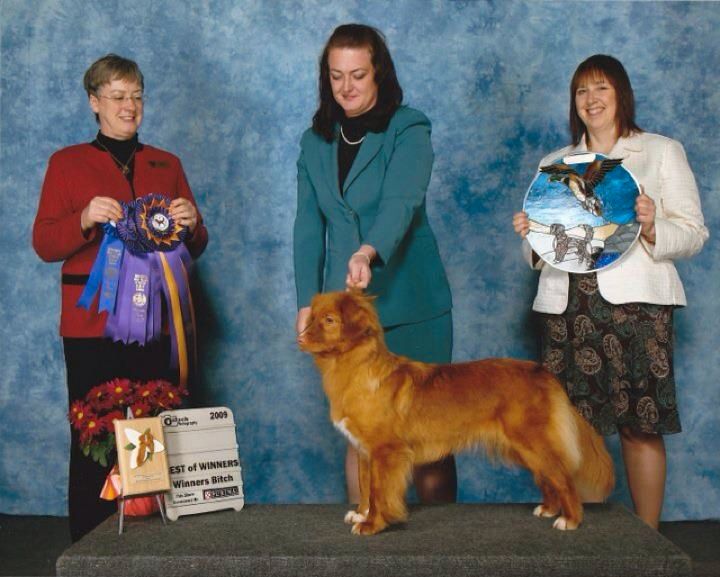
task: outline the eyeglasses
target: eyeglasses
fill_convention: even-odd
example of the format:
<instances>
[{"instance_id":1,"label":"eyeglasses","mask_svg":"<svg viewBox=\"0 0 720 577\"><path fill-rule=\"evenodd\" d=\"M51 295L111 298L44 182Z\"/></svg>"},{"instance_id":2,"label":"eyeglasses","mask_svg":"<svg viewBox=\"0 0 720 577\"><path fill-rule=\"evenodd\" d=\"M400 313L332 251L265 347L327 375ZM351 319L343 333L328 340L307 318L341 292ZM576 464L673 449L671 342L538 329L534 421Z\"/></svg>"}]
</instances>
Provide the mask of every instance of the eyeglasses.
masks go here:
<instances>
[{"instance_id":1,"label":"eyeglasses","mask_svg":"<svg viewBox=\"0 0 720 577\"><path fill-rule=\"evenodd\" d=\"M129 96L117 95L108 96L97 94L95 95L100 98L104 98L113 102L119 105L125 102L126 100L134 103L139 106L143 104L146 98L145 94L133 95Z\"/></svg>"}]
</instances>

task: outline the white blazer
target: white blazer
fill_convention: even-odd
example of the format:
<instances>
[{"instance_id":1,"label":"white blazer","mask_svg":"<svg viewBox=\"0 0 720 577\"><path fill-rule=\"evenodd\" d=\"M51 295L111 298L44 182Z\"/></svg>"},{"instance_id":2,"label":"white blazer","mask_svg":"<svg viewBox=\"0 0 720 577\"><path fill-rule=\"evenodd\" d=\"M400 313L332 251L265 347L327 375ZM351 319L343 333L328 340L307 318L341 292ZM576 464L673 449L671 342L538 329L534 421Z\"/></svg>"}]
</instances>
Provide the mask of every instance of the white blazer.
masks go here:
<instances>
[{"instance_id":1,"label":"white blazer","mask_svg":"<svg viewBox=\"0 0 720 577\"><path fill-rule=\"evenodd\" d=\"M700 251L709 234L704 222L696 183L681 143L669 138L649 133L635 133L626 138L620 138L608 156L623 159L623 165L633 173L647 195L654 200L656 209L656 241L654 245L641 238L616 264L597 272L599 290L604 299L613 304L636 302L669 305L687 305L682 284L672 259L691 257ZM540 260L534 267L541 270L537 295L532 310L560 315L567 308L569 279L568 273L552 267ZM541 160L540 167L568 154L587 150L584 138L577 147L569 146L554 152ZM523 254L532 267L532 250L526 239L523 243Z\"/></svg>"}]
</instances>

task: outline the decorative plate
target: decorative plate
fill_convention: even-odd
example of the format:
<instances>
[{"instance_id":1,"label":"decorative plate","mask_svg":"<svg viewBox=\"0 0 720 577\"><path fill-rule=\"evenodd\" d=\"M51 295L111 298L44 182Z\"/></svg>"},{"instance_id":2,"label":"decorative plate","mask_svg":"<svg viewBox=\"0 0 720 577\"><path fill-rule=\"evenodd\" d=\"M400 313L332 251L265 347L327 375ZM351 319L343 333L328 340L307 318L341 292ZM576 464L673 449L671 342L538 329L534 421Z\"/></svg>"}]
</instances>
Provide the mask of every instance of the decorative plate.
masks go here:
<instances>
[{"instance_id":1,"label":"decorative plate","mask_svg":"<svg viewBox=\"0 0 720 577\"><path fill-rule=\"evenodd\" d=\"M534 251L551 266L571 273L585 273L597 271L616 263L633 245L639 236L640 228L634 209L636 198L640 192L639 184L631 172L622 165L622 159L611 159L604 155L590 152L568 155L540 168L526 195L523 208L531 222L527 238Z\"/></svg>"}]
</instances>

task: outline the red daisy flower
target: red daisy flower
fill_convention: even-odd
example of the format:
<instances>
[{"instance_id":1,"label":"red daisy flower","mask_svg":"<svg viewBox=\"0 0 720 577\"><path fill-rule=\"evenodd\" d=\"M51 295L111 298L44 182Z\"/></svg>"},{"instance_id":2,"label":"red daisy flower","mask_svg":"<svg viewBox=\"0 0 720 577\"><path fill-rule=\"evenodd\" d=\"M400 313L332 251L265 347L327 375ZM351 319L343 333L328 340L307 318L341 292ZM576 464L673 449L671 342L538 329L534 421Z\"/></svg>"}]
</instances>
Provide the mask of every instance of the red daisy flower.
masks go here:
<instances>
[{"instance_id":1,"label":"red daisy flower","mask_svg":"<svg viewBox=\"0 0 720 577\"><path fill-rule=\"evenodd\" d=\"M97 417L97 415L90 413L88 413L82 422L82 425L80 429L80 442L83 444L93 439L104 431L104 427L102 419Z\"/></svg>"},{"instance_id":2,"label":"red daisy flower","mask_svg":"<svg viewBox=\"0 0 720 577\"><path fill-rule=\"evenodd\" d=\"M117 419L121 420L126 418L124 413L118 410L114 410L100 417L100 420L104 431L113 432L114 428L113 420Z\"/></svg>"},{"instance_id":3,"label":"red daisy flower","mask_svg":"<svg viewBox=\"0 0 720 577\"><path fill-rule=\"evenodd\" d=\"M80 430L83 423L91 412L90 408L85 402L78 400L72 403L69 414L69 418L72 425L75 429Z\"/></svg>"},{"instance_id":4,"label":"red daisy flower","mask_svg":"<svg viewBox=\"0 0 720 577\"><path fill-rule=\"evenodd\" d=\"M143 418L151 416L152 407L146 402L135 402L131 407L132 414L134 418Z\"/></svg>"},{"instance_id":5,"label":"red daisy flower","mask_svg":"<svg viewBox=\"0 0 720 577\"><path fill-rule=\"evenodd\" d=\"M134 402L143 402L151 404L155 402L156 398L156 387L154 381L150 381L146 383L137 383L134 392Z\"/></svg>"},{"instance_id":6,"label":"red daisy flower","mask_svg":"<svg viewBox=\"0 0 720 577\"><path fill-rule=\"evenodd\" d=\"M129 379L114 379L105 384L105 386L107 391L114 401L114 404L119 405L123 405L128 404L130 393L131 395L131 383Z\"/></svg>"},{"instance_id":7,"label":"red daisy flower","mask_svg":"<svg viewBox=\"0 0 720 577\"><path fill-rule=\"evenodd\" d=\"M165 409L169 409L180 406L182 402L181 392L170 384L171 383L164 382L162 387L159 387L160 393L157 401L159 406Z\"/></svg>"},{"instance_id":8,"label":"red daisy flower","mask_svg":"<svg viewBox=\"0 0 720 577\"><path fill-rule=\"evenodd\" d=\"M114 399L107 389L107 383L99 385L92 388L85 397L91 407L97 412L111 408L114 404Z\"/></svg>"}]
</instances>

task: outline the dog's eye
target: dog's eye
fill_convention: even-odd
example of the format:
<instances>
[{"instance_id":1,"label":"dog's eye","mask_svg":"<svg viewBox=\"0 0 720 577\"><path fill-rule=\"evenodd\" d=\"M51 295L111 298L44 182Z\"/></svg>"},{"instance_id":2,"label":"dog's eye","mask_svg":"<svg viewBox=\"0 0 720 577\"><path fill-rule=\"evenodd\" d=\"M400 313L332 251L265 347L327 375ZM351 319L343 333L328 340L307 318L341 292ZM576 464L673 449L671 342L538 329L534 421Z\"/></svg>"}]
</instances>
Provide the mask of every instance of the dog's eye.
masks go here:
<instances>
[{"instance_id":1,"label":"dog's eye","mask_svg":"<svg viewBox=\"0 0 720 577\"><path fill-rule=\"evenodd\" d=\"M325 324L330 325L334 324L335 320L333 317L328 315L324 319Z\"/></svg>"}]
</instances>

